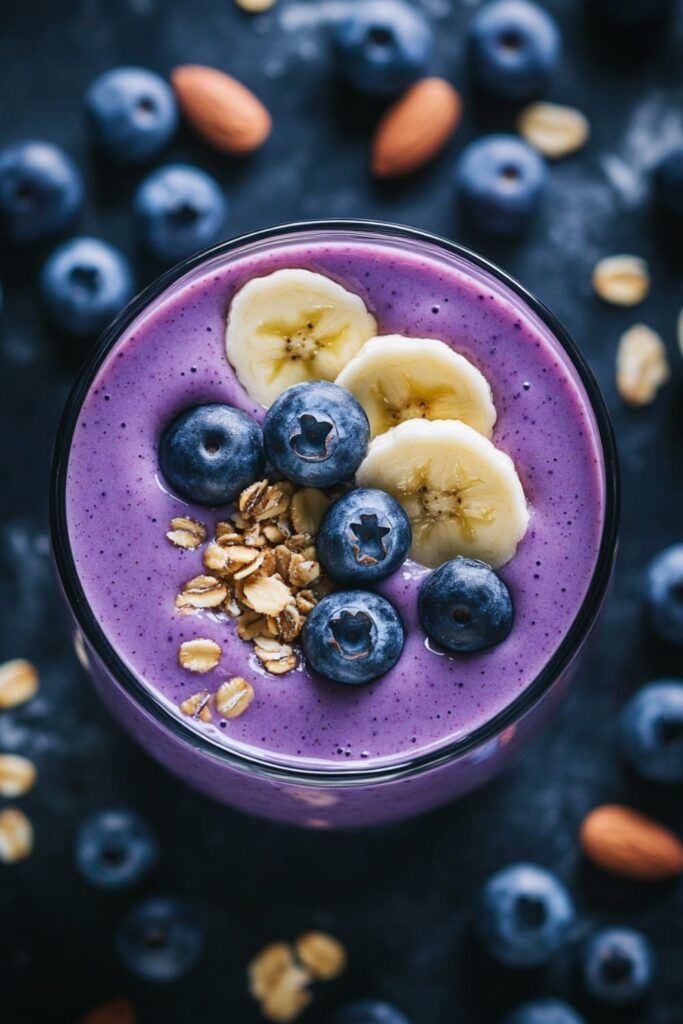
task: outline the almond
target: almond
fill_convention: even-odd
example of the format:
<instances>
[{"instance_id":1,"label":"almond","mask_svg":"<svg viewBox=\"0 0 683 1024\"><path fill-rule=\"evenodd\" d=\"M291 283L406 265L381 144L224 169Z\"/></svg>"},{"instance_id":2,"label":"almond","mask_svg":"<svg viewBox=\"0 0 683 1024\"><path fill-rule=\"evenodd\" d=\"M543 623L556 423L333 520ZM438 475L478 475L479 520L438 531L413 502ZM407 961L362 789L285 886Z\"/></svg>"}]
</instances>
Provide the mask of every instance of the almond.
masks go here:
<instances>
[{"instance_id":1,"label":"almond","mask_svg":"<svg viewBox=\"0 0 683 1024\"><path fill-rule=\"evenodd\" d=\"M630 879L648 881L669 879L683 872L683 843L671 832L653 820L622 805L613 804L599 807L588 814L580 828L580 841L586 855L595 863L608 872Z\"/></svg>"},{"instance_id":2,"label":"almond","mask_svg":"<svg viewBox=\"0 0 683 1024\"><path fill-rule=\"evenodd\" d=\"M272 125L270 114L258 98L236 79L217 69L199 65L182 65L172 70L171 79L180 107L191 127L209 143L219 150L234 154L246 154L255 150L265 143L270 134Z\"/></svg>"},{"instance_id":3,"label":"almond","mask_svg":"<svg viewBox=\"0 0 683 1024\"><path fill-rule=\"evenodd\" d=\"M410 87L387 112L378 125L373 142L371 166L373 174L383 178L396 177L413 172L435 157L453 135L461 117L462 103L459 93L446 80L436 77L421 79Z\"/></svg>"}]
</instances>

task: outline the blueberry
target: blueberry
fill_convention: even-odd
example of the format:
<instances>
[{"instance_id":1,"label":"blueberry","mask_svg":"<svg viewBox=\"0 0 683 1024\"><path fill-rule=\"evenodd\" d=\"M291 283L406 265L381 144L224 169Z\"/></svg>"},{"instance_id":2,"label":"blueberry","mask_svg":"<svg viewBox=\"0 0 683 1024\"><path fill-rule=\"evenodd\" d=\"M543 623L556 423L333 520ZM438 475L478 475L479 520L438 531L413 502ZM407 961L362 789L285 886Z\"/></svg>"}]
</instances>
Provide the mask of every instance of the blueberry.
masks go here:
<instances>
[{"instance_id":1,"label":"blueberry","mask_svg":"<svg viewBox=\"0 0 683 1024\"><path fill-rule=\"evenodd\" d=\"M400 618L391 604L378 594L357 590L335 592L322 599L309 614L301 635L303 650L312 668L323 676L341 683L360 684L368 682L388 672L400 657L404 641L404 633Z\"/></svg>"},{"instance_id":2,"label":"blueberry","mask_svg":"<svg viewBox=\"0 0 683 1024\"><path fill-rule=\"evenodd\" d=\"M502 1024L586 1024L585 1019L575 1010L563 1001L551 998L545 998L529 1002L519 1007L503 1019Z\"/></svg>"},{"instance_id":3,"label":"blueberry","mask_svg":"<svg viewBox=\"0 0 683 1024\"><path fill-rule=\"evenodd\" d=\"M547 963L565 944L574 921L575 913L572 900L564 884L551 872L533 864L517 863L501 870L488 879L483 888L479 899L476 921L477 930L483 945L494 958L507 966L517 968L532 968Z\"/></svg>"},{"instance_id":4,"label":"blueberry","mask_svg":"<svg viewBox=\"0 0 683 1024\"><path fill-rule=\"evenodd\" d=\"M654 558L647 568L645 582L645 603L650 622L655 632L665 641L675 644L683 644L683 544L679 544L666 549Z\"/></svg>"},{"instance_id":5,"label":"blueberry","mask_svg":"<svg viewBox=\"0 0 683 1024\"><path fill-rule=\"evenodd\" d=\"M623 1006L637 1002L644 997L652 985L655 969L655 956L649 940L640 932L634 929L622 927L605 928L594 935L585 946L581 961L582 978L587 993L596 1001L613 1006Z\"/></svg>"},{"instance_id":6,"label":"blueberry","mask_svg":"<svg viewBox=\"0 0 683 1024\"><path fill-rule=\"evenodd\" d=\"M329 1024L410 1024L408 1018L399 1010L387 1002L369 999L356 1001L347 1004L338 1009L329 1020Z\"/></svg>"},{"instance_id":7,"label":"blueberry","mask_svg":"<svg viewBox=\"0 0 683 1024\"><path fill-rule=\"evenodd\" d=\"M94 142L111 159L120 163L131 163L144 160L157 154L174 134L178 120L177 107L173 91L167 82L154 72L138 67L121 67L103 73L92 82L85 94L85 107Z\"/></svg>"},{"instance_id":8,"label":"blueberry","mask_svg":"<svg viewBox=\"0 0 683 1024\"><path fill-rule=\"evenodd\" d=\"M173 981L187 974L200 958L203 946L203 932L191 909L181 901L175 899L155 898L139 903L124 917L116 933L116 948L121 959L128 969L146 980L168 982Z\"/></svg>"},{"instance_id":9,"label":"blueberry","mask_svg":"<svg viewBox=\"0 0 683 1024\"><path fill-rule=\"evenodd\" d=\"M217 242L221 236L226 217L227 203L218 183L205 172L189 165L176 164L162 167L150 174L139 187L134 198L134 210L141 239L146 248L160 260L171 263L185 258L201 249Z\"/></svg>"},{"instance_id":10,"label":"blueberry","mask_svg":"<svg viewBox=\"0 0 683 1024\"><path fill-rule=\"evenodd\" d=\"M654 169L654 183L656 199L663 211L677 218L683 218L683 146L679 146L668 152L659 162Z\"/></svg>"},{"instance_id":11,"label":"blueberry","mask_svg":"<svg viewBox=\"0 0 683 1024\"><path fill-rule=\"evenodd\" d=\"M620 722L621 749L625 758L639 774L652 781L663 783L683 783L683 680L660 680L641 687L631 698L622 711Z\"/></svg>"},{"instance_id":12,"label":"blueberry","mask_svg":"<svg viewBox=\"0 0 683 1024\"><path fill-rule=\"evenodd\" d=\"M349 13L340 19L334 30L334 43L337 65L341 74L354 86L367 93L382 96L394 94L404 89L417 78L424 74L432 54L434 42L432 29L425 17L413 6L400 0L365 0L361 3L348 6Z\"/></svg>"},{"instance_id":13,"label":"blueberry","mask_svg":"<svg viewBox=\"0 0 683 1024\"><path fill-rule=\"evenodd\" d=\"M425 631L433 640L449 650L461 653L484 650L502 642L510 634L514 616L512 601L507 587L500 577L484 562L464 557L458 557L442 565L426 577L421 587L418 603L420 620Z\"/></svg>"},{"instance_id":14,"label":"blueberry","mask_svg":"<svg viewBox=\"0 0 683 1024\"><path fill-rule=\"evenodd\" d=\"M129 262L121 252L100 239L89 237L78 237L67 240L50 255L43 267L40 279L41 294L46 308L54 323L63 330L76 336L97 335L134 296L135 290L132 272Z\"/></svg>"},{"instance_id":15,"label":"blueberry","mask_svg":"<svg viewBox=\"0 0 683 1024\"><path fill-rule=\"evenodd\" d=\"M10 144L0 151L0 220L1 234L11 241L31 242L61 231L71 223L82 204L84 192L81 174L72 160L62 149L47 142L27 141Z\"/></svg>"},{"instance_id":16,"label":"blueberry","mask_svg":"<svg viewBox=\"0 0 683 1024\"><path fill-rule=\"evenodd\" d=\"M481 7L471 20L469 38L470 58L473 75L478 84L495 96L514 101L524 101L540 94L546 89L560 62L562 43L559 28L554 18L543 8L527 0L497 0Z\"/></svg>"},{"instance_id":17,"label":"blueberry","mask_svg":"<svg viewBox=\"0 0 683 1024\"><path fill-rule=\"evenodd\" d=\"M103 889L118 890L132 887L148 874L158 858L158 847L156 839L146 821L135 812L124 809L113 808L98 812L83 822L77 833L75 854L78 867L85 878L93 885Z\"/></svg>"},{"instance_id":18,"label":"blueberry","mask_svg":"<svg viewBox=\"0 0 683 1024\"><path fill-rule=\"evenodd\" d=\"M384 579L396 570L404 561L412 541L412 532L409 519L400 504L386 492L373 489L355 489L333 503L322 522L317 538L317 549L320 563L331 578L340 583L361 586Z\"/></svg>"},{"instance_id":19,"label":"blueberry","mask_svg":"<svg viewBox=\"0 0 683 1024\"><path fill-rule=\"evenodd\" d=\"M462 153L456 172L456 185L463 210L468 219L482 230L501 236L512 236L524 230L537 206L546 179L546 166L540 155L526 143L514 135L489 135L469 144Z\"/></svg>"},{"instance_id":20,"label":"blueberry","mask_svg":"<svg viewBox=\"0 0 683 1024\"><path fill-rule=\"evenodd\" d=\"M189 501L202 505L213 506L225 505L233 501L243 489L261 477L264 469L263 444L261 429L253 419L242 411L224 404L209 404L193 407L184 411L165 428L159 447L159 459L162 473L172 488Z\"/></svg>"},{"instance_id":21,"label":"blueberry","mask_svg":"<svg viewBox=\"0 0 683 1024\"><path fill-rule=\"evenodd\" d=\"M327 381L312 381L296 384L286 389L275 401L267 412L264 424L264 439L267 458L280 473L296 483L318 487L330 486L351 479L362 460L369 444L369 423L364 410L350 392Z\"/></svg>"}]
</instances>

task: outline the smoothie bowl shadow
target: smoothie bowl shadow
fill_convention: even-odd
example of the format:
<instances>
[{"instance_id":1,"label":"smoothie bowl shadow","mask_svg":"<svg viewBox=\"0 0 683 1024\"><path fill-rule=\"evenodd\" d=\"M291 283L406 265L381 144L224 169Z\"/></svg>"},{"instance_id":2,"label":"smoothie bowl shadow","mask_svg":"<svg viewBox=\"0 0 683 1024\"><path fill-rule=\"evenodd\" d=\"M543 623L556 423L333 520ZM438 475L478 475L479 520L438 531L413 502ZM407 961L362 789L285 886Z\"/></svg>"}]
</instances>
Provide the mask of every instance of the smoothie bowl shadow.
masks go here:
<instances>
[{"instance_id":1,"label":"smoothie bowl shadow","mask_svg":"<svg viewBox=\"0 0 683 1024\"><path fill-rule=\"evenodd\" d=\"M455 243L406 227L363 221L325 221L282 226L235 239L188 259L148 287L119 315L94 348L71 393L57 434L50 491L50 514L54 557L79 656L107 707L136 740L171 771L202 792L249 813L311 828L354 827L385 823L425 812L478 787L506 766L552 714L574 677L577 657L595 623L608 589L616 548L619 506L618 463L605 402L582 354L553 315L506 273ZM162 387L152 367L146 379L138 370L137 413L131 414L127 435L104 437L109 419L83 413L101 390L116 356L122 366L150 324L164 338L189 330L190 310L202 309L202 295L214 323L203 328L214 352L231 297L253 276L304 262L367 295L383 261L389 269L377 334L405 333L414 337L456 333L458 287L477 288L476 299L508 311L531 340L544 337L551 365L559 367L581 411L581 437L590 432L595 455L594 555L574 607L564 606L558 596L535 591L545 640L536 671L518 665L528 641L512 633L509 674L519 673L509 686L497 661L483 699L474 684L476 655L447 656L418 634L414 579L426 570L409 562L390 579L388 593L405 623L407 640L403 656L388 675L365 687L345 687L313 675L254 681L265 694L277 683L277 700L297 703L301 724L298 749L292 737L300 722L272 727L278 742L269 742L252 706L239 721L259 724L246 736L188 721L140 669L141 657L130 628L142 639L156 613L152 606L123 609L128 637L122 642L117 619L102 602L117 603L120 579L111 580L104 566L104 544L84 559L79 523L86 534L98 510L89 501L95 492L105 500L108 457L113 479L125 474L125 442L133 460L135 418ZM207 399L218 401L227 365L204 365L199 357L176 376ZM410 280L438 282L440 302L430 293L416 323L408 323ZM561 541L568 566L582 539L565 516ZM532 606L538 559L524 570L524 584ZM128 490L126 507L148 526L155 508L138 509ZM516 405L503 394L500 421L511 423ZM557 451L547 464L573 463L573 452ZM158 478L153 481L153 502L170 500ZM161 553L169 519L155 523ZM486 365L495 391L502 364ZM243 396L238 400L244 411L258 416L256 405ZM353 731L361 731L363 747L345 742ZM532 498L531 541L522 540L531 551L536 539ZM178 389L175 412L188 404ZM235 626L228 621L211 627L231 632ZM81 440L90 431L92 458ZM513 446L514 432L509 425L503 439ZM518 420L533 429L534 418L525 415ZM530 473L524 483L543 491ZM194 516L181 505L174 514ZM238 673L230 666L221 678ZM161 428L154 424L154 446Z\"/></svg>"}]
</instances>

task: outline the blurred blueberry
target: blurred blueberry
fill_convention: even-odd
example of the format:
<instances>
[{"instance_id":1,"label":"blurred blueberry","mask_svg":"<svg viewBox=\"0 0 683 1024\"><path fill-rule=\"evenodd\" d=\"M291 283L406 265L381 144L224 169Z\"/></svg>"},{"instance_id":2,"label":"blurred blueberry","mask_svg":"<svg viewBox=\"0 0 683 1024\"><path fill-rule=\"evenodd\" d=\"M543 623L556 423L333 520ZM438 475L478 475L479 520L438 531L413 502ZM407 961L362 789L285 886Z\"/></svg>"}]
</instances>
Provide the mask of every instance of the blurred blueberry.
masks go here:
<instances>
[{"instance_id":1,"label":"blurred blueberry","mask_svg":"<svg viewBox=\"0 0 683 1024\"><path fill-rule=\"evenodd\" d=\"M617 23L626 26L639 26L658 19L671 12L675 5L675 0L589 0L591 7Z\"/></svg>"},{"instance_id":2,"label":"blurred blueberry","mask_svg":"<svg viewBox=\"0 0 683 1024\"><path fill-rule=\"evenodd\" d=\"M361 586L386 578L403 563L412 542L412 532L409 519L400 504L388 494L380 490L364 488L356 488L333 503L323 520L316 541L320 563L331 578L340 583Z\"/></svg>"},{"instance_id":3,"label":"blurred blueberry","mask_svg":"<svg viewBox=\"0 0 683 1024\"><path fill-rule=\"evenodd\" d=\"M565 945L575 917L573 902L565 886L556 875L536 865L528 863L517 863L500 870L487 880L481 892L476 913L475 926L483 945L494 958L507 966L517 968L534 968L546 963Z\"/></svg>"},{"instance_id":4,"label":"blurred blueberry","mask_svg":"<svg viewBox=\"0 0 683 1024\"><path fill-rule=\"evenodd\" d=\"M502 134L484 137L469 144L462 153L457 169L456 180L461 206L469 220L482 230L501 236L512 236L523 231L538 204L546 176L546 166L541 156L524 141L515 136Z\"/></svg>"},{"instance_id":5,"label":"blurred blueberry","mask_svg":"<svg viewBox=\"0 0 683 1024\"><path fill-rule=\"evenodd\" d=\"M162 473L172 488L189 501L208 506L225 505L237 498L240 492L262 476L264 465L262 432L260 426L247 414L229 405L215 403L193 407L183 412L167 426L162 436L159 449L159 460Z\"/></svg>"},{"instance_id":6,"label":"blurred blueberry","mask_svg":"<svg viewBox=\"0 0 683 1024\"><path fill-rule=\"evenodd\" d=\"M683 146L679 146L668 152L659 162L654 169L654 178L655 194L660 207L666 212L678 218L683 217Z\"/></svg>"},{"instance_id":7,"label":"blurred blueberry","mask_svg":"<svg viewBox=\"0 0 683 1024\"><path fill-rule=\"evenodd\" d=\"M554 18L540 6L528 0L497 0L482 6L472 18L469 39L471 67L475 80L490 93L506 100L523 101L541 94L547 87L559 64L562 47L560 31Z\"/></svg>"},{"instance_id":8,"label":"blurred blueberry","mask_svg":"<svg viewBox=\"0 0 683 1024\"><path fill-rule=\"evenodd\" d=\"M420 620L425 632L435 641L450 650L458 652L471 652L489 648L503 641L509 634L513 625L514 612L509 590L503 581L487 564L470 558L458 557L443 564L424 579L420 591L418 604Z\"/></svg>"},{"instance_id":9,"label":"blurred blueberry","mask_svg":"<svg viewBox=\"0 0 683 1024\"><path fill-rule=\"evenodd\" d=\"M563 1001L551 998L545 998L529 1002L519 1007L504 1018L502 1024L586 1024L585 1019L575 1010Z\"/></svg>"},{"instance_id":10,"label":"blurred blueberry","mask_svg":"<svg viewBox=\"0 0 683 1024\"><path fill-rule=\"evenodd\" d=\"M11 144L0 150L0 233L10 241L31 242L61 231L70 225L82 204L84 192L81 174L73 161L62 149L47 142L37 141L26 141Z\"/></svg>"},{"instance_id":11,"label":"blurred blueberry","mask_svg":"<svg viewBox=\"0 0 683 1024\"><path fill-rule=\"evenodd\" d=\"M651 625L661 639L674 644L683 644L683 544L678 544L662 551L651 561L646 570L645 583L645 603Z\"/></svg>"},{"instance_id":12,"label":"blurred blueberry","mask_svg":"<svg viewBox=\"0 0 683 1024\"><path fill-rule=\"evenodd\" d=\"M144 160L158 153L173 135L179 119L174 93L168 83L154 72L138 67L121 67L103 73L92 82L85 94L85 107L94 142L111 159L120 163L131 163Z\"/></svg>"},{"instance_id":13,"label":"blurred blueberry","mask_svg":"<svg viewBox=\"0 0 683 1024\"><path fill-rule=\"evenodd\" d=\"M335 592L323 598L309 614L301 635L302 646L309 663L314 670L329 679L345 684L363 684L375 679L389 671L400 657L404 640L403 626L397 612L386 599L375 593L358 590Z\"/></svg>"},{"instance_id":14,"label":"blurred blueberry","mask_svg":"<svg viewBox=\"0 0 683 1024\"><path fill-rule=\"evenodd\" d=\"M263 427L264 440L267 458L278 471L288 479L299 484L320 487L331 486L351 479L366 453L369 441L369 423L363 408L349 391L330 382L318 380L302 382L289 387L282 392L268 410Z\"/></svg>"},{"instance_id":15,"label":"blurred blueberry","mask_svg":"<svg viewBox=\"0 0 683 1024\"><path fill-rule=\"evenodd\" d=\"M648 939L640 932L634 929L622 927L605 928L593 936L584 948L581 963L583 982L587 993L596 1001L613 1006L625 1006L639 1001L646 995L653 983L655 968L654 952Z\"/></svg>"},{"instance_id":16,"label":"blurred blueberry","mask_svg":"<svg viewBox=\"0 0 683 1024\"><path fill-rule=\"evenodd\" d=\"M227 202L217 182L209 175L198 168L188 165L176 164L162 167L150 174L139 187L134 197L134 209L140 236L147 249L160 260L171 263L184 259L192 254L217 242L221 237L226 218Z\"/></svg>"},{"instance_id":17,"label":"blurred blueberry","mask_svg":"<svg viewBox=\"0 0 683 1024\"><path fill-rule=\"evenodd\" d=\"M632 696L622 711L620 723L621 748L625 758L639 774L652 781L663 783L683 783L683 680L661 680L644 685Z\"/></svg>"},{"instance_id":18,"label":"blurred blueberry","mask_svg":"<svg viewBox=\"0 0 683 1024\"><path fill-rule=\"evenodd\" d=\"M130 888L146 876L158 858L158 845L155 837L146 821L135 811L113 808L98 812L83 822L78 831L76 841L76 860L81 873L92 885L102 888L116 890Z\"/></svg>"},{"instance_id":19,"label":"blurred blueberry","mask_svg":"<svg viewBox=\"0 0 683 1024\"><path fill-rule=\"evenodd\" d=\"M410 1024L408 1018L399 1010L387 1002L367 999L349 1003L339 1008L329 1019L328 1024Z\"/></svg>"},{"instance_id":20,"label":"blurred blueberry","mask_svg":"<svg viewBox=\"0 0 683 1024\"><path fill-rule=\"evenodd\" d=\"M351 84L362 91L381 96L394 94L402 90L425 72L433 50L433 34L430 24L417 7L400 0L363 0L363 3L348 4L348 13L339 20L334 29L334 43L338 70Z\"/></svg>"},{"instance_id":21,"label":"blurred blueberry","mask_svg":"<svg viewBox=\"0 0 683 1024\"><path fill-rule=\"evenodd\" d=\"M49 256L42 269L40 280L41 294L48 313L59 328L76 336L87 336L99 334L132 297L135 291L132 272L128 261L120 251L99 239L88 237L77 237L66 241Z\"/></svg>"},{"instance_id":22,"label":"blurred blueberry","mask_svg":"<svg viewBox=\"0 0 683 1024\"><path fill-rule=\"evenodd\" d=\"M127 968L137 975L147 980L165 982L173 981L187 974L200 958L204 941L202 929L189 907L179 900L167 898L155 898L139 903L124 917L117 930L116 937L117 952Z\"/></svg>"}]
</instances>

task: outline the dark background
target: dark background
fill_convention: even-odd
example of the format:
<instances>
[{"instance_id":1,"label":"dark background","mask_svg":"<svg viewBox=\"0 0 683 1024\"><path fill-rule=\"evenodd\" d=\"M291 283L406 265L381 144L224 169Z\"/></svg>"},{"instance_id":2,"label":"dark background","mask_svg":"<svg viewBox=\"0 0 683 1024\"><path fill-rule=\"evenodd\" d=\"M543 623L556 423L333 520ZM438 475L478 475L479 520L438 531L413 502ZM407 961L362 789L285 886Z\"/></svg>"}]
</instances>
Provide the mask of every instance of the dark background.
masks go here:
<instances>
[{"instance_id":1,"label":"dark background","mask_svg":"<svg viewBox=\"0 0 683 1024\"><path fill-rule=\"evenodd\" d=\"M577 828L586 811L602 801L624 801L683 828L680 789L666 792L636 781L621 765L615 743L616 714L628 694L649 678L680 673L681 656L653 641L641 625L639 592L643 565L658 549L681 538L681 370L674 323L683 302L681 244L655 216L648 193L648 169L664 149L683 140L683 21L625 39L588 16L578 0L547 2L563 25L567 55L550 97L585 109L593 128L588 150L553 166L541 213L527 239L506 246L469 232L457 216L452 183L453 159L466 141L481 133L513 127L514 111L484 103L468 90L463 45L465 26L476 4L462 0L421 0L439 32L435 68L466 92L466 116L452 147L435 165L403 184L375 185L367 174L367 145L380 108L337 84L331 71L323 22L330 5L315 0L281 0L272 12L252 19L227 0L4 0L0 30L0 142L31 136L57 141L76 157L86 173L89 198L79 229L101 235L136 257L130 214L131 192L146 170L113 170L88 151L80 103L83 89L96 73L122 63L139 63L165 73L177 62L209 63L238 75L266 101L274 116L275 132L264 150L245 163L218 156L182 130L166 155L195 162L220 179L231 201L230 235L297 218L367 216L407 223L461 240L502 264L556 311L586 353L604 389L614 418L625 481L622 543L613 595L600 632L568 704L517 768L485 790L421 820L357 834L305 833L254 821L205 800L159 768L105 716L71 650L50 570L46 500L50 450L61 409L82 352L41 322L35 286L39 255L3 251L0 269L7 302L0 329L1 521L0 660L26 655L40 666L43 687L31 704L0 716L0 750L20 752L36 761L40 777L36 789L20 803L35 824L36 848L27 863L0 867L0 1019L5 1024L68 1022L110 996L129 995L143 1024L255 1023L260 1016L247 994L244 965L263 943L318 925L343 938L351 954L347 976L320 991L304 1023L321 1021L329 1007L349 996L366 995L391 999L417 1024L486 1024L524 996L555 992L581 1005L591 1020L679 1024L683 1018L683 894L680 886L647 887L613 881L585 866L577 846ZM475 889L491 871L521 857L556 869L572 888L583 920L577 938L597 923L624 922L643 928L659 948L660 972L655 997L641 1013L606 1016L583 1004L575 981L572 949L548 971L528 977L504 976L479 959L467 923ZM207 925L207 948L201 964L184 981L164 986L137 981L118 963L112 944L116 922L141 894L177 894L194 902ZM72 851L75 827L92 810L121 802L146 814L162 841L161 863L138 892L111 895L90 888L76 872ZM618 335L638 319L661 331L669 348L674 378L651 408L627 410L614 391L614 359ZM631 251L650 260L653 292L635 312L604 306L591 294L590 271L600 255ZM156 269L137 262L141 286Z\"/></svg>"}]
</instances>

